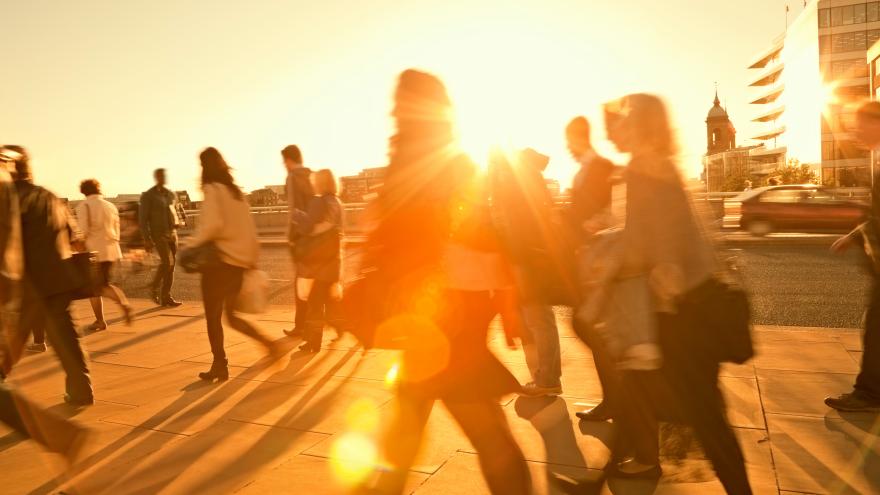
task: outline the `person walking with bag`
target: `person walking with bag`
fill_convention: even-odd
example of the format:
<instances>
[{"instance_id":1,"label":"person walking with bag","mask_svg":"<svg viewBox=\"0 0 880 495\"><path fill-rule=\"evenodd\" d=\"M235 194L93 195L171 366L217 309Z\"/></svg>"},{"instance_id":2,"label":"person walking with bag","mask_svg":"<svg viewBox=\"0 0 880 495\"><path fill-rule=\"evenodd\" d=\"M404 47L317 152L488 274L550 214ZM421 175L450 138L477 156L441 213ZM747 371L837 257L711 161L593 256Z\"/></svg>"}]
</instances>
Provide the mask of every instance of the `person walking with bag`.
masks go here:
<instances>
[{"instance_id":1,"label":"person walking with bag","mask_svg":"<svg viewBox=\"0 0 880 495\"><path fill-rule=\"evenodd\" d=\"M332 315L334 305L341 297L341 243L343 206L337 195L337 186L335 178L330 170L322 169L312 174L311 180L315 194L309 202L307 211L296 210L294 214L294 227L297 233L297 297L303 299L308 310L303 336L304 342L299 349L315 353L321 349L324 326Z\"/></svg>"},{"instance_id":2,"label":"person walking with bag","mask_svg":"<svg viewBox=\"0 0 880 495\"><path fill-rule=\"evenodd\" d=\"M621 272L646 274L656 305L657 334L663 362L660 376L671 395L666 397L665 412L675 410L684 422L693 427L724 488L731 494L751 494L742 451L735 435L727 421L724 403L718 384L719 358L725 336L717 315L708 315L705 308L711 306L719 284L716 274L719 267L714 251L692 208L674 159L676 148L665 105L656 95L634 94L606 106L615 144L621 152L631 154L631 160L626 171L627 196L625 228L623 234ZM659 388L642 382L644 394L626 386L627 400L622 402L621 427L635 437L635 456L616 464L614 474L625 477L653 477L659 475L659 433L653 396Z\"/></svg>"},{"instance_id":3,"label":"person walking with bag","mask_svg":"<svg viewBox=\"0 0 880 495\"><path fill-rule=\"evenodd\" d=\"M120 224L118 210L113 204L103 199L99 182L94 179L86 179L80 185L80 191L87 198L77 206L76 213L78 224L82 232L87 251L96 252L99 265L99 279L96 285L100 287L100 295L89 299L97 320L87 328L91 331L103 330L107 328L107 323L104 317L102 296L110 298L121 307L126 324L131 327L133 319L131 306L122 289L112 283L113 266L123 257L120 245Z\"/></svg>"},{"instance_id":4,"label":"person walking with bag","mask_svg":"<svg viewBox=\"0 0 880 495\"><path fill-rule=\"evenodd\" d=\"M235 183L229 167L217 149L209 146L200 155L204 199L193 240L181 256L185 257L198 250L213 253L212 259L202 267L201 287L207 325L207 329L213 360L210 370L199 374L200 379L208 381L226 381L228 377L228 363L225 352L222 319L224 311L228 322L234 329L260 342L270 354L278 354L279 346L256 329L252 324L238 316L236 312L237 299L241 290L245 271L256 268L259 255L259 246L256 229L243 193Z\"/></svg>"},{"instance_id":5,"label":"person walking with bag","mask_svg":"<svg viewBox=\"0 0 880 495\"><path fill-rule=\"evenodd\" d=\"M377 226L368 238L366 264L387 281L385 294L364 296L381 298L383 307L393 308L375 330L390 333L388 340L403 347L395 414L382 448L388 468L382 468L367 493L396 494L403 491L408 471L415 460L427 421L435 402L441 399L478 452L481 470L492 494L523 495L531 492L530 476L523 455L512 434L498 401L502 395L519 391L519 383L488 349L487 336L489 325L497 313L496 290L512 288L512 279L501 255L488 210L488 191L476 182L475 166L459 147L454 137L451 103L442 81L429 74L409 69L400 75L392 115L398 128L390 143L390 161L385 183L376 201Z\"/></svg>"}]
</instances>

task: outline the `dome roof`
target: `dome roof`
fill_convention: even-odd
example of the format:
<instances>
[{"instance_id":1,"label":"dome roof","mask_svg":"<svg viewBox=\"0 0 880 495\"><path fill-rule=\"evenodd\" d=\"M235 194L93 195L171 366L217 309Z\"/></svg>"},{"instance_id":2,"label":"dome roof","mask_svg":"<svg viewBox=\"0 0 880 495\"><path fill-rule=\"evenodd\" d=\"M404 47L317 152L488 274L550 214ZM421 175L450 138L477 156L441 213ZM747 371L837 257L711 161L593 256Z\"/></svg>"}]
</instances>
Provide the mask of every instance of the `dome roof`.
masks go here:
<instances>
[{"instance_id":1,"label":"dome roof","mask_svg":"<svg viewBox=\"0 0 880 495\"><path fill-rule=\"evenodd\" d=\"M713 107L709 110L707 118L728 118L728 115L725 109L721 107L719 98L716 91Z\"/></svg>"}]
</instances>

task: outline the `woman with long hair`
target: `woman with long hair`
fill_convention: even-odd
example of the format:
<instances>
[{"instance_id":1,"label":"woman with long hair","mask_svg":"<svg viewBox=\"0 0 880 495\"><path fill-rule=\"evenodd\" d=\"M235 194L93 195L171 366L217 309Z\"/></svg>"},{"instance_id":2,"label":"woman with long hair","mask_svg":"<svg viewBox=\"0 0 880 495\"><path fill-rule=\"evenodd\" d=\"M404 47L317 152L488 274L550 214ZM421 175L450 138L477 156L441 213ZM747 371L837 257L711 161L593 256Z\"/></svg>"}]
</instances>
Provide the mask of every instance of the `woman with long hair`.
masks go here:
<instances>
[{"instance_id":1,"label":"woman with long hair","mask_svg":"<svg viewBox=\"0 0 880 495\"><path fill-rule=\"evenodd\" d=\"M203 271L201 284L203 301L207 323L207 331L213 357L211 369L198 375L205 381L228 380L228 364L225 353L222 320L224 309L230 326L261 343L270 355L276 353L279 347L256 329L253 325L236 314L236 302L242 286L244 272L257 266L259 247L255 225L251 216L249 206L242 191L235 183L229 167L217 149L209 146L200 155L204 200L201 207L195 235L188 250L211 243L216 251L218 259Z\"/></svg>"},{"instance_id":2,"label":"woman with long hair","mask_svg":"<svg viewBox=\"0 0 880 495\"><path fill-rule=\"evenodd\" d=\"M297 286L296 295L308 309L301 350L314 353L321 349L324 327L330 316L335 302L342 296L339 287L341 271L341 243L343 206L337 195L337 185L333 173L328 169L321 169L311 175L311 182L315 195L309 200L308 211L296 210L293 215L296 232L299 236L296 248L296 279Z\"/></svg>"},{"instance_id":3,"label":"woman with long hair","mask_svg":"<svg viewBox=\"0 0 880 495\"><path fill-rule=\"evenodd\" d=\"M632 437L635 455L618 463L614 472L625 477L659 476L660 472L657 414L670 414L693 427L723 486L730 494L750 494L751 490L746 473L742 451L726 418L724 403L718 385L719 362L713 357L713 331L699 306L716 281L719 267L713 248L692 207L675 161L677 150L665 105L657 96L635 93L606 106L609 136L620 151L632 155L626 171L627 198L621 272L645 274L656 302L658 342L664 359L660 373L627 371L626 400L620 423L624 434ZM668 393L662 411L656 411L650 398L664 388Z\"/></svg>"},{"instance_id":4,"label":"woman with long hair","mask_svg":"<svg viewBox=\"0 0 880 495\"><path fill-rule=\"evenodd\" d=\"M459 148L454 135L452 107L443 83L431 74L408 69L400 75L394 98L393 116L397 131L390 141L390 161L385 183L374 205L378 224L368 239L368 262L392 281L393 292L407 300L393 302L400 310L380 327L392 332L395 327L408 335L399 369L397 408L384 445L385 469L373 485L374 493L400 493L421 442L423 430L436 400L442 401L478 451L481 469L492 494L528 494L531 490L529 474L522 452L515 441L498 401L502 395L519 391L519 383L487 348L487 330L496 313L495 291L512 285L501 258L489 218L486 187L477 183L474 164Z\"/></svg>"}]
</instances>

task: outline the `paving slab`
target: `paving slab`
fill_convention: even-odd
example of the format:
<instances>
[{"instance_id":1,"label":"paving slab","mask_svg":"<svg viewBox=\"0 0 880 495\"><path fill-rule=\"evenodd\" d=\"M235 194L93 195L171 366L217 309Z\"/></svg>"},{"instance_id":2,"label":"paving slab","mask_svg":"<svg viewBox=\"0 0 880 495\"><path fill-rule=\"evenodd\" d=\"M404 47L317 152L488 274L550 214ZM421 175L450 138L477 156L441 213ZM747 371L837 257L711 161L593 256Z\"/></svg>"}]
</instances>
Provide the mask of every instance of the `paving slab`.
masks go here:
<instances>
[{"instance_id":1,"label":"paving slab","mask_svg":"<svg viewBox=\"0 0 880 495\"><path fill-rule=\"evenodd\" d=\"M755 363L756 368L761 369L838 373L858 373L858 366L854 359L850 356L843 345L838 342L809 342L777 340L771 340L757 344Z\"/></svg>"},{"instance_id":2,"label":"paving slab","mask_svg":"<svg viewBox=\"0 0 880 495\"><path fill-rule=\"evenodd\" d=\"M852 374L830 373L815 373L799 371L771 370L758 370L758 380L762 391L764 408L766 412L771 413L820 417L835 413L826 406L823 401L825 397L851 391L856 375Z\"/></svg>"},{"instance_id":3,"label":"paving slab","mask_svg":"<svg viewBox=\"0 0 880 495\"><path fill-rule=\"evenodd\" d=\"M752 378L721 376L719 380L719 386L725 399L728 413L728 421L732 426L739 427L765 429L764 413L756 379Z\"/></svg>"}]
</instances>

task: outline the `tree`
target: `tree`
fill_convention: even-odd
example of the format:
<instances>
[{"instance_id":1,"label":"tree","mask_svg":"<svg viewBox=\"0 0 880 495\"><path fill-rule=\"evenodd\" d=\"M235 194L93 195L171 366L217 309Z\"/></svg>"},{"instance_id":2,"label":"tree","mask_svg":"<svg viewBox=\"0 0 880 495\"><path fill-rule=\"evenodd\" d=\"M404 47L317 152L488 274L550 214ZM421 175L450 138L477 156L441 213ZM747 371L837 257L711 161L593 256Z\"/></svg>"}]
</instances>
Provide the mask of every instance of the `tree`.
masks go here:
<instances>
[{"instance_id":1,"label":"tree","mask_svg":"<svg viewBox=\"0 0 880 495\"><path fill-rule=\"evenodd\" d=\"M726 175L721 189L726 192L742 192L746 187L747 181L754 185L756 182L752 177L741 171L739 171Z\"/></svg>"},{"instance_id":2,"label":"tree","mask_svg":"<svg viewBox=\"0 0 880 495\"><path fill-rule=\"evenodd\" d=\"M768 177L775 177L779 179L782 184L817 184L821 181L819 177L808 164L801 164L797 158L790 158L786 163L773 171Z\"/></svg>"}]
</instances>

